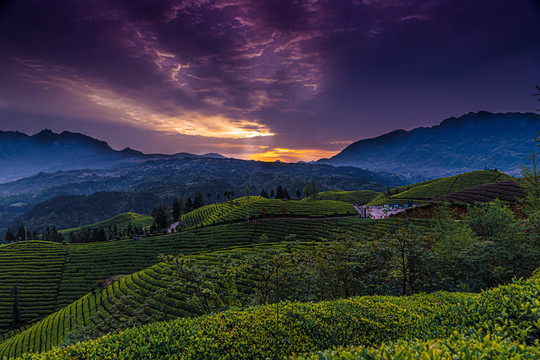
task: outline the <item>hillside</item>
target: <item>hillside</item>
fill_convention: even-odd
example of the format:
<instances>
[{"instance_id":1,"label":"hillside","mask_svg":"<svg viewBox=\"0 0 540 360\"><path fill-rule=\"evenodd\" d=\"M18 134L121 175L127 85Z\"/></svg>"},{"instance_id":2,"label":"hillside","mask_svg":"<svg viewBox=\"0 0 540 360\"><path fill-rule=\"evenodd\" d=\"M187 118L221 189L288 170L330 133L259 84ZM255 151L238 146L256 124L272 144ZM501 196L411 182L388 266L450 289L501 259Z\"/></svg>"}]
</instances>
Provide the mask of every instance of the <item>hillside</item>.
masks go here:
<instances>
[{"instance_id":1,"label":"hillside","mask_svg":"<svg viewBox=\"0 0 540 360\"><path fill-rule=\"evenodd\" d=\"M475 171L444 178L435 179L392 189L378 196L367 204L371 206L379 206L388 203L394 204L399 203L413 203L418 204L465 189L485 184L509 180L513 178L506 174L499 172L482 170L484 171Z\"/></svg>"},{"instance_id":2,"label":"hillside","mask_svg":"<svg viewBox=\"0 0 540 360\"><path fill-rule=\"evenodd\" d=\"M408 131L398 130L375 138L357 141L330 159L322 159L318 162L340 166L356 166L374 171L384 171L400 175L413 180L454 175L463 172L486 168L495 168L511 175L517 175L521 172L520 164L528 164L528 155L534 147L534 138L540 126L540 115L532 113L499 113L479 112L464 115L458 118L453 117L443 121L438 125L430 127L421 127Z\"/></svg>"},{"instance_id":3,"label":"hillside","mask_svg":"<svg viewBox=\"0 0 540 360\"><path fill-rule=\"evenodd\" d=\"M498 199L504 202L515 203L521 198L527 196L524 190L516 181L508 180L507 181L503 181L481 185L450 193L446 195L438 197L432 200L435 203L466 204L472 204L482 202L490 202Z\"/></svg>"},{"instance_id":4,"label":"hillside","mask_svg":"<svg viewBox=\"0 0 540 360\"><path fill-rule=\"evenodd\" d=\"M450 359L456 356L467 358L536 358L539 354L540 327L538 321L540 282L538 274L526 281L521 280L511 285L498 287L479 294L449 293L422 294L409 297L359 297L331 302L311 303L285 303L255 307L243 311L235 310L189 319L184 318L172 321L151 324L92 341L54 350L46 354L49 359L96 358L109 358L113 359L136 358L168 359L172 357L249 359L307 353L307 357L314 359L364 359L368 355L397 359L417 354L423 358ZM2 354L17 354L17 343L28 343L29 332L25 332L1 345ZM318 351L352 345L358 348L340 348L317 354ZM42 355L30 355L25 359L42 359ZM87 300L90 310L95 306L91 300ZM130 288L124 283L124 289Z\"/></svg>"},{"instance_id":5,"label":"hillside","mask_svg":"<svg viewBox=\"0 0 540 360\"><path fill-rule=\"evenodd\" d=\"M375 191L368 190L348 191L333 190L331 191L326 191L317 193L316 199L321 200L332 200L346 202L352 204L364 204L369 202L381 194ZM311 201L311 198L305 198L301 200L306 202Z\"/></svg>"},{"instance_id":6,"label":"hillside","mask_svg":"<svg viewBox=\"0 0 540 360\"><path fill-rule=\"evenodd\" d=\"M18 286L21 294L21 314L24 321L32 322L44 315L68 305L87 293L99 281L118 275L130 274L158 263L158 254L191 254L203 251L243 245L256 244L262 241L273 242L283 241L289 236L291 240L302 241L323 241L349 236L355 238L382 235L397 228L402 220L390 219L383 222L351 216L329 220L311 220L279 219L257 222L227 224L196 229L177 234L145 238L137 240L122 240L110 242L64 245L55 243L31 241L0 246L0 262L4 270L0 274L0 329L7 329L11 323L11 299L9 292L12 286ZM34 303L36 289L39 289L40 298L51 300ZM27 265L28 261L33 261L37 264L34 268ZM43 252L48 252L49 256L42 256ZM43 282L45 276L47 281Z\"/></svg>"},{"instance_id":7,"label":"hillside","mask_svg":"<svg viewBox=\"0 0 540 360\"><path fill-rule=\"evenodd\" d=\"M122 213L111 218L103 221L74 228L65 229L58 232L68 239L71 233L75 234L88 232L95 229L97 230L102 229L104 230L108 239L113 239L122 233L126 233L130 227L139 229L144 228L149 228L155 220L151 217L131 212Z\"/></svg>"}]
</instances>

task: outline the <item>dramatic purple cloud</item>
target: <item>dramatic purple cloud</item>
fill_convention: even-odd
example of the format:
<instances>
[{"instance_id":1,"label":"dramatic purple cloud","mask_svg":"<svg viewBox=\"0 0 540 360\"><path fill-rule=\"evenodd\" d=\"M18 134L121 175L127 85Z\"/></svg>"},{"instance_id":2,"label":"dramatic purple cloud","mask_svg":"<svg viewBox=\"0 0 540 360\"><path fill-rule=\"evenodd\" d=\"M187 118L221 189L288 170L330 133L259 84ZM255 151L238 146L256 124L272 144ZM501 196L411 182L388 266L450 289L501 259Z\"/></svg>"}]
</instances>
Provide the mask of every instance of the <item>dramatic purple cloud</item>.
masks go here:
<instances>
[{"instance_id":1,"label":"dramatic purple cloud","mask_svg":"<svg viewBox=\"0 0 540 360\"><path fill-rule=\"evenodd\" d=\"M36 132L46 127L58 131L79 131L105 140L118 149L127 146L147 152L217 152L236 157L268 159L308 160L330 155L342 149L350 142L396 129L436 124L445 118L473 111L533 111L536 105L531 95L540 79L540 14L536 1L492 0L354 0L350 1L288 0L196 0L186 1L98 0L68 1L12 0L0 7L0 129Z\"/></svg>"}]
</instances>

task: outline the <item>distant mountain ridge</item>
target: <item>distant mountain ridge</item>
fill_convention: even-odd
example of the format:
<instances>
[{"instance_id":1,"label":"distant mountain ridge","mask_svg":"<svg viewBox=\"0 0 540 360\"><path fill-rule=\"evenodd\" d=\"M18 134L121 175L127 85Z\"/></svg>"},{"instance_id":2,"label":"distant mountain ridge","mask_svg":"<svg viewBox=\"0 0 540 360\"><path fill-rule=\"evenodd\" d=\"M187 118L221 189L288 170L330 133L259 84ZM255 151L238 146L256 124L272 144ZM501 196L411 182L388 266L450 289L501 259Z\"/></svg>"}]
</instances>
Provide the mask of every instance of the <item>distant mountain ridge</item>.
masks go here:
<instances>
[{"instance_id":1,"label":"distant mountain ridge","mask_svg":"<svg viewBox=\"0 0 540 360\"><path fill-rule=\"evenodd\" d=\"M532 113L491 113L490 112L469 113L458 118L452 117L432 127L420 127L409 131L397 130L378 137L355 142L330 159L322 159L317 162L339 166L353 166L375 171L385 171L416 180L453 175L463 172L488 168L495 168L511 175L518 175L521 169L520 164L528 164L528 156L535 148L534 138L540 129L540 115Z\"/></svg>"},{"instance_id":2,"label":"distant mountain ridge","mask_svg":"<svg viewBox=\"0 0 540 360\"><path fill-rule=\"evenodd\" d=\"M3 170L0 174L0 183L14 180L37 174L41 172L55 172L61 170L94 169L105 169L114 167L122 164L150 160L195 158L199 157L208 158L225 158L221 155L213 153L202 155L197 155L186 153L181 153L169 155L161 154L145 154L139 151L128 148L118 151L113 149L104 141L98 140L83 134L65 131L59 134L53 132L49 129L45 129L34 135L30 136L17 131L0 131L0 166Z\"/></svg>"}]
</instances>

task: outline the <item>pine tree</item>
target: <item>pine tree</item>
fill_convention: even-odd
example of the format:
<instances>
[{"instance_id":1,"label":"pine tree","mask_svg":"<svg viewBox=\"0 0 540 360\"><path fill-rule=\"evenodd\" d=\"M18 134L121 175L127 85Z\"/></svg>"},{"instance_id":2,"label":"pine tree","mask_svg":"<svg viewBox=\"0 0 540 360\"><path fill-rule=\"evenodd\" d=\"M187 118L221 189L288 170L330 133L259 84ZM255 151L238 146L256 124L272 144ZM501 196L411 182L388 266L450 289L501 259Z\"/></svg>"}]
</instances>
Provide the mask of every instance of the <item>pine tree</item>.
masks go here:
<instances>
[{"instance_id":1,"label":"pine tree","mask_svg":"<svg viewBox=\"0 0 540 360\"><path fill-rule=\"evenodd\" d=\"M158 230L165 229L167 228L170 223L170 212L166 204L158 204L152 213L152 217L153 217L156 224L157 224Z\"/></svg>"},{"instance_id":2,"label":"pine tree","mask_svg":"<svg viewBox=\"0 0 540 360\"><path fill-rule=\"evenodd\" d=\"M281 185L279 185L276 191L276 195L275 198L278 199L283 199L284 197L284 193L283 189Z\"/></svg>"},{"instance_id":3,"label":"pine tree","mask_svg":"<svg viewBox=\"0 0 540 360\"><path fill-rule=\"evenodd\" d=\"M172 204L172 210L173 222L176 222L180 216L181 214L181 206L179 198L175 197L174 198Z\"/></svg>"},{"instance_id":4,"label":"pine tree","mask_svg":"<svg viewBox=\"0 0 540 360\"><path fill-rule=\"evenodd\" d=\"M16 237L17 241L21 241L26 239L26 231L23 225L20 225L17 232Z\"/></svg>"},{"instance_id":5,"label":"pine tree","mask_svg":"<svg viewBox=\"0 0 540 360\"><path fill-rule=\"evenodd\" d=\"M193 204L193 210L194 210L201 207L205 205L204 202L204 198L202 192L199 190L198 189L195 193Z\"/></svg>"},{"instance_id":6,"label":"pine tree","mask_svg":"<svg viewBox=\"0 0 540 360\"><path fill-rule=\"evenodd\" d=\"M16 237L15 236L11 230L9 227L6 233L5 240L7 242L11 242L15 241Z\"/></svg>"},{"instance_id":7,"label":"pine tree","mask_svg":"<svg viewBox=\"0 0 540 360\"><path fill-rule=\"evenodd\" d=\"M270 198L274 198L275 196L274 190L272 189L271 188L270 197Z\"/></svg>"},{"instance_id":8,"label":"pine tree","mask_svg":"<svg viewBox=\"0 0 540 360\"><path fill-rule=\"evenodd\" d=\"M188 196L186 203L186 212L189 212L193 210L193 203L191 198L189 197Z\"/></svg>"},{"instance_id":9,"label":"pine tree","mask_svg":"<svg viewBox=\"0 0 540 360\"><path fill-rule=\"evenodd\" d=\"M261 197L268 198L269 196L267 192L263 189L262 188L260 195Z\"/></svg>"},{"instance_id":10,"label":"pine tree","mask_svg":"<svg viewBox=\"0 0 540 360\"><path fill-rule=\"evenodd\" d=\"M300 200L301 196L301 192L298 190L297 189L296 195L298 200Z\"/></svg>"},{"instance_id":11,"label":"pine tree","mask_svg":"<svg viewBox=\"0 0 540 360\"><path fill-rule=\"evenodd\" d=\"M290 200L290 196L286 188L285 190L284 188L283 193L283 198L289 200Z\"/></svg>"}]
</instances>

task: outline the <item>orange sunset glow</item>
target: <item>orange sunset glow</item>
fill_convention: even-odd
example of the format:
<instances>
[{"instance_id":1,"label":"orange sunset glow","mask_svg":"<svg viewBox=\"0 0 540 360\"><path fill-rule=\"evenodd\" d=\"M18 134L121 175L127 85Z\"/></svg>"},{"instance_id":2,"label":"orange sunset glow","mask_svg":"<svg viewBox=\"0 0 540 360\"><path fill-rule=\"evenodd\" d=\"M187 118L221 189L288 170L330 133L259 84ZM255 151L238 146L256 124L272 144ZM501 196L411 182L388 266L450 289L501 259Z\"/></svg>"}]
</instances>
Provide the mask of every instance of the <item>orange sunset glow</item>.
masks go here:
<instances>
[{"instance_id":1,"label":"orange sunset glow","mask_svg":"<svg viewBox=\"0 0 540 360\"><path fill-rule=\"evenodd\" d=\"M277 148L273 148L273 149L260 153L251 154L247 155L247 159L253 160L270 162L278 160L286 162L313 161L323 158L331 157L340 151L329 151L318 149L295 149Z\"/></svg>"}]
</instances>

